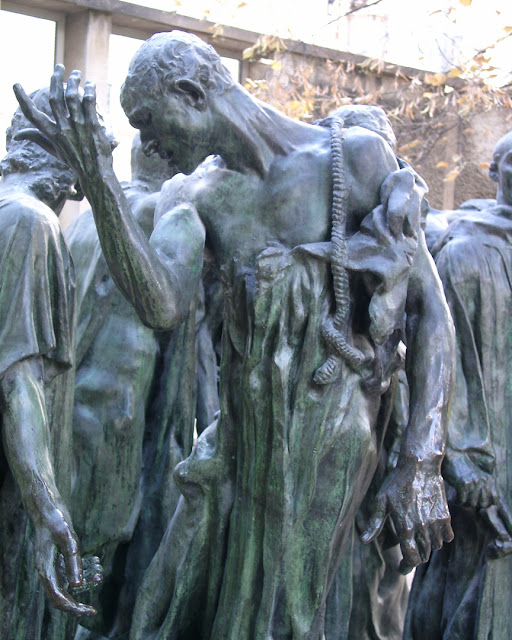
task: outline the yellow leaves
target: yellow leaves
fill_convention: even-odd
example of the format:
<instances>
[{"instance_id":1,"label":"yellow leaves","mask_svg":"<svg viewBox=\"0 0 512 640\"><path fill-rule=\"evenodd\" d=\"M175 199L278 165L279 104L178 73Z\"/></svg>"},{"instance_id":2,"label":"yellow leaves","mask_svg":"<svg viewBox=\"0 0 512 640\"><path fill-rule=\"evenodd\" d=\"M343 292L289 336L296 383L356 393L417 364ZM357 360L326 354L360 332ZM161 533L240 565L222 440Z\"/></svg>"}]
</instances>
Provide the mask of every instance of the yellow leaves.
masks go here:
<instances>
[{"instance_id":1,"label":"yellow leaves","mask_svg":"<svg viewBox=\"0 0 512 640\"><path fill-rule=\"evenodd\" d=\"M247 6L247 2L242 2L237 5L237 9L240 9L246 6Z\"/></svg>"},{"instance_id":2,"label":"yellow leaves","mask_svg":"<svg viewBox=\"0 0 512 640\"><path fill-rule=\"evenodd\" d=\"M430 74L426 73L424 77L424 82L427 84L434 86L438 86L443 85L447 78L445 74L439 73L434 74Z\"/></svg>"},{"instance_id":3,"label":"yellow leaves","mask_svg":"<svg viewBox=\"0 0 512 640\"><path fill-rule=\"evenodd\" d=\"M402 146L399 148L399 152L403 153L421 144L421 140L417 139L413 141L412 142Z\"/></svg>"},{"instance_id":4,"label":"yellow leaves","mask_svg":"<svg viewBox=\"0 0 512 640\"><path fill-rule=\"evenodd\" d=\"M467 7L472 5L472 0L459 0L462 5Z\"/></svg>"},{"instance_id":5,"label":"yellow leaves","mask_svg":"<svg viewBox=\"0 0 512 640\"><path fill-rule=\"evenodd\" d=\"M452 170L451 170L444 179L444 183L445 182L449 183L455 181L458 176L459 176L461 172L460 169L456 168Z\"/></svg>"},{"instance_id":6,"label":"yellow leaves","mask_svg":"<svg viewBox=\"0 0 512 640\"><path fill-rule=\"evenodd\" d=\"M311 115L311 104L306 100L288 100L284 105L284 111L289 117L300 120L309 119Z\"/></svg>"},{"instance_id":7,"label":"yellow leaves","mask_svg":"<svg viewBox=\"0 0 512 640\"><path fill-rule=\"evenodd\" d=\"M474 62L478 65L488 64L491 60L491 57L480 54L481 55L478 55L473 58Z\"/></svg>"},{"instance_id":8,"label":"yellow leaves","mask_svg":"<svg viewBox=\"0 0 512 640\"><path fill-rule=\"evenodd\" d=\"M224 31L224 27L217 23L208 28L208 30L212 31L212 37L215 38L220 36L223 35Z\"/></svg>"},{"instance_id":9,"label":"yellow leaves","mask_svg":"<svg viewBox=\"0 0 512 640\"><path fill-rule=\"evenodd\" d=\"M512 26L506 26L505 25L504 30L507 34L512 33Z\"/></svg>"},{"instance_id":10,"label":"yellow leaves","mask_svg":"<svg viewBox=\"0 0 512 640\"><path fill-rule=\"evenodd\" d=\"M242 55L242 59L244 60L248 60L254 57L256 53L257 47L256 45L252 45L254 46L244 49Z\"/></svg>"},{"instance_id":11,"label":"yellow leaves","mask_svg":"<svg viewBox=\"0 0 512 640\"><path fill-rule=\"evenodd\" d=\"M441 161L436 164L435 168L447 168L449 167L449 163L445 161Z\"/></svg>"},{"instance_id":12,"label":"yellow leaves","mask_svg":"<svg viewBox=\"0 0 512 640\"><path fill-rule=\"evenodd\" d=\"M490 167L490 163L486 162L484 163L480 163L480 168L484 170L488 170Z\"/></svg>"},{"instance_id":13,"label":"yellow leaves","mask_svg":"<svg viewBox=\"0 0 512 640\"><path fill-rule=\"evenodd\" d=\"M271 65L271 69L275 71L280 71L282 68L282 64L279 60L275 60Z\"/></svg>"},{"instance_id":14,"label":"yellow leaves","mask_svg":"<svg viewBox=\"0 0 512 640\"><path fill-rule=\"evenodd\" d=\"M269 35L262 35L257 40L253 46L244 50L242 56L243 60L247 60L261 57L266 53L272 52L279 53L286 51L287 47L283 40L277 36Z\"/></svg>"},{"instance_id":15,"label":"yellow leaves","mask_svg":"<svg viewBox=\"0 0 512 640\"><path fill-rule=\"evenodd\" d=\"M459 67L454 67L448 72L447 77L450 78L454 78L461 77L459 76L463 73L462 69L458 68Z\"/></svg>"}]
</instances>

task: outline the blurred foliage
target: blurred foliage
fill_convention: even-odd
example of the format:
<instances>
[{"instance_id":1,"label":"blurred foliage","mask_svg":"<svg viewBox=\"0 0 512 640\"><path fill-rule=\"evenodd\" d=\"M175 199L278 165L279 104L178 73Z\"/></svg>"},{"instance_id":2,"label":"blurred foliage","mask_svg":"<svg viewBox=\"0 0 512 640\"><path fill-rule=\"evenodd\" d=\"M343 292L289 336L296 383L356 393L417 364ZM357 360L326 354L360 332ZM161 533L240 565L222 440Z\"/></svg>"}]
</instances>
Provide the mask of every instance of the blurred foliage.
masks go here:
<instances>
[{"instance_id":1,"label":"blurred foliage","mask_svg":"<svg viewBox=\"0 0 512 640\"><path fill-rule=\"evenodd\" d=\"M453 181L463 169L462 141L465 134L471 133L470 118L475 114L497 108L510 109L512 118L512 85L500 87L494 84L496 73L487 50L493 45L478 53L463 66L453 68L446 73L428 73L388 64L381 60L352 58L346 61L326 61L323 70L307 62L307 56L298 55L296 44L291 51L284 41L276 36L261 36L254 45L245 51L243 59L267 65L257 81L247 77L245 88L259 98L268 102L293 118L310 121L323 117L338 106L351 103L382 106L391 121L399 142L398 153L419 170L437 145L445 144L451 131L456 137L458 150L449 160L437 163L434 167L443 171L444 181ZM505 27L502 40L512 35L512 27Z\"/></svg>"}]
</instances>

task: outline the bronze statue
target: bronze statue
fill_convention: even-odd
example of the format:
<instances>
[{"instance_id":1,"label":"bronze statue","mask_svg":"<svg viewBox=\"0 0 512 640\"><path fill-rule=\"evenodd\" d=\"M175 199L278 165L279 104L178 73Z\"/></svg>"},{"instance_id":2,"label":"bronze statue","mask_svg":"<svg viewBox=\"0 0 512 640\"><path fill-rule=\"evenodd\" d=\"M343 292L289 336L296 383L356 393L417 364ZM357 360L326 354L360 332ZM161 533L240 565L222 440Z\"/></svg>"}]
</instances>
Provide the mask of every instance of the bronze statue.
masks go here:
<instances>
[{"instance_id":1,"label":"bronze statue","mask_svg":"<svg viewBox=\"0 0 512 640\"><path fill-rule=\"evenodd\" d=\"M113 283L101 249L91 210L83 213L66 228L65 235L76 269L78 327L73 430L76 465L72 496L73 519L84 553L95 552L100 558L104 571L104 583L93 603L100 614L82 624L95 633L115 638L129 629L136 591L174 511L179 493L170 476L176 464L189 455L193 443L196 368L195 315L192 307L189 319L173 332L155 332L142 324L132 307ZM153 227L153 217L161 185L177 171L158 156L146 157L142 152L139 134L132 143L132 181L122 185L134 217L149 238ZM90 637L81 629L81 638Z\"/></svg>"},{"instance_id":2,"label":"bronze statue","mask_svg":"<svg viewBox=\"0 0 512 640\"><path fill-rule=\"evenodd\" d=\"M511 412L511 362L510 325L512 314L512 289L510 276L512 265L512 133L498 141L490 168L490 176L498 185L496 204L487 208L462 211L437 241L434 249L436 261L456 327L457 345L456 389L449 424L446 456L443 467L443 474L449 486L450 508L455 536L454 542L433 554L429 564L418 568L413 584L404 637L408 640L476 640L482 638L497 640L512 637L512 555L512 518L510 514L510 494L512 434L509 423Z\"/></svg>"},{"instance_id":3,"label":"bronze statue","mask_svg":"<svg viewBox=\"0 0 512 640\"><path fill-rule=\"evenodd\" d=\"M70 414L73 384L72 367L75 342L74 311L74 275L72 262L57 219L66 199L75 193L76 175L68 166L31 142L14 140L17 133L29 124L18 109L7 134L7 154L1 162L0 203L0 403L3 445L0 451L0 638L44 639L55 633L55 625L66 624L65 617L45 615L45 591L52 606L78 616L95 614L94 609L76 601L68 591L68 585L78 587L83 583L82 562L68 509L71 453L71 431ZM47 89L33 93L31 98L41 111L50 114ZM100 579L98 572L93 572L92 580ZM60 569L62 556L66 566Z\"/></svg>"},{"instance_id":4,"label":"bronze statue","mask_svg":"<svg viewBox=\"0 0 512 640\"><path fill-rule=\"evenodd\" d=\"M373 539L390 516L401 541L404 572L429 558L430 551L452 537L440 468L444 453L445 426L451 389L453 332L448 310L419 226L423 188L409 169L400 169L392 151L379 135L358 127L346 129L337 117L319 127L295 122L250 95L230 78L213 49L189 34L176 32L154 35L134 56L122 93L122 104L132 124L139 129L146 154L157 152L191 175L177 175L163 188L155 213L156 225L149 242L137 224L113 172L110 150L96 116L94 86L86 83L82 100L78 94L80 72L73 72L64 90L62 66L52 78L54 122L42 117L17 86L19 103L39 130L22 134L65 156L77 173L93 211L102 247L114 280L133 304L145 324L167 330L183 321L200 276L204 243L214 257L223 285L225 300L220 381L221 416L201 434L190 457L176 467L175 476L183 495L140 589L131 638L199 638L245 640L266 638L321 639L326 599L357 510L374 473L389 414L401 339L406 340L411 412L398 463L377 494L365 541ZM208 154L218 154L225 164L194 170Z\"/></svg>"}]
</instances>

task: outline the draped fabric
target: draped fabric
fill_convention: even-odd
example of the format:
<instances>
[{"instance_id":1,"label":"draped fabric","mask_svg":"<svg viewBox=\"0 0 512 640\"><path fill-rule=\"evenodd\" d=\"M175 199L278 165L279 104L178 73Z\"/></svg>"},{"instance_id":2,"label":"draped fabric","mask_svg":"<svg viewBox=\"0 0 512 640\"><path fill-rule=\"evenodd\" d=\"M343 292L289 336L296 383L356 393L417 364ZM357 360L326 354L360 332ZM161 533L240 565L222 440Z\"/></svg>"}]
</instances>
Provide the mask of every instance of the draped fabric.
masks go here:
<instances>
[{"instance_id":1,"label":"draped fabric","mask_svg":"<svg viewBox=\"0 0 512 640\"><path fill-rule=\"evenodd\" d=\"M457 339L457 362L456 387L449 425L446 457L465 456L482 471L495 479L501 499L512 507L512 432L510 425L512 404L512 207L497 206L486 211L471 213L453 223L438 241L436 261L455 324ZM417 570L411 594L405 638L409 640L473 640L499 640L512 637L512 556L491 560L487 554L487 547L494 537L474 509L451 505L454 541L433 554L431 561Z\"/></svg>"},{"instance_id":2,"label":"draped fabric","mask_svg":"<svg viewBox=\"0 0 512 640\"><path fill-rule=\"evenodd\" d=\"M54 376L70 367L73 359L73 338L74 332L72 320L73 303L73 269L57 218L44 204L32 197L13 193L2 196L0 202L0 375L12 364L30 356L45 356L46 376L49 382Z\"/></svg>"},{"instance_id":3,"label":"draped fabric","mask_svg":"<svg viewBox=\"0 0 512 640\"><path fill-rule=\"evenodd\" d=\"M254 269L239 271L234 260L226 297L220 385L221 418L202 433L190 457L177 467L175 475L183 495L165 537L144 579L135 612L131 639L190 640L321 639L326 599L354 520L354 516L374 472L390 406L386 395L382 401L381 386L364 387L362 376L343 365L340 379L322 388L313 383L313 373L327 356L320 331L333 303L328 243L294 247L271 246L258 256ZM358 344L370 345L363 334L353 337Z\"/></svg>"},{"instance_id":4,"label":"draped fabric","mask_svg":"<svg viewBox=\"0 0 512 640\"><path fill-rule=\"evenodd\" d=\"M16 362L29 357L42 357L45 371L45 405L50 430L53 464L58 488L66 503L69 497L71 437L70 420L72 405L72 374L67 372L71 366L74 350L74 272L72 263L55 214L38 200L15 191L4 191L0 201L0 375ZM66 624L65 614L55 613L44 617L45 597L35 569L30 536L30 525L22 505L20 494L2 451L0 458L0 602L0 637L15 640L35 640L58 637L58 627Z\"/></svg>"}]
</instances>

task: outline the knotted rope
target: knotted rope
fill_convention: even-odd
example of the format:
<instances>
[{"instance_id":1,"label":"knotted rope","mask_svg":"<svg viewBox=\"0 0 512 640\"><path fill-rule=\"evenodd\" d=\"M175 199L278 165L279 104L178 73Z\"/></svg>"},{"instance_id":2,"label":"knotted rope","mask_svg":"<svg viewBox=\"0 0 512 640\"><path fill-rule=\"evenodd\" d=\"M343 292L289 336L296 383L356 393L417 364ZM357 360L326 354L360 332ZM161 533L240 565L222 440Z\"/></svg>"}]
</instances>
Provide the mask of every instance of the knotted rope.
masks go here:
<instances>
[{"instance_id":1,"label":"knotted rope","mask_svg":"<svg viewBox=\"0 0 512 640\"><path fill-rule=\"evenodd\" d=\"M322 335L331 353L322 366L317 369L314 376L314 382L320 385L325 385L335 381L342 359L352 368L356 371L367 359L363 353L350 344L349 339L350 306L350 290L348 273L346 267L347 259L346 236L346 221L349 193L346 177L343 149L344 132L342 119L334 117L328 120L330 128L333 175L333 189L331 246L331 268L333 279L335 306L334 316L327 319L322 328Z\"/></svg>"}]
</instances>

